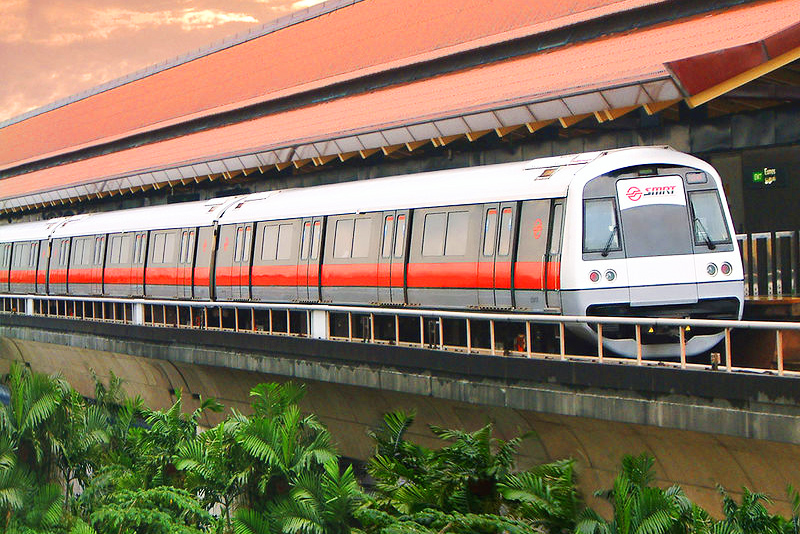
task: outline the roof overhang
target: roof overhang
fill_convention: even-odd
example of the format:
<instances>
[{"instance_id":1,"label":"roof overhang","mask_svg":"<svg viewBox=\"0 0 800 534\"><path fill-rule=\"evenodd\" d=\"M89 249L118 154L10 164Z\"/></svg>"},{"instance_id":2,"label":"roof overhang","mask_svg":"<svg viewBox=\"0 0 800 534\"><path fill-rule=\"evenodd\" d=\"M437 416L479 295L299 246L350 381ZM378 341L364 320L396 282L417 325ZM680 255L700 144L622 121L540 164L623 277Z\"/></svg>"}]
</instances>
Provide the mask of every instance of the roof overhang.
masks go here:
<instances>
[{"instance_id":1,"label":"roof overhang","mask_svg":"<svg viewBox=\"0 0 800 534\"><path fill-rule=\"evenodd\" d=\"M521 128L532 132L554 123L565 129L585 119L607 122L642 107L650 115L682 99L694 107L800 58L800 1L760 4L637 31L498 62L431 78L279 112L252 120L186 135L0 180L0 211L18 211L207 180L226 179L257 169L299 167L403 150L411 152L428 143L442 147L456 139L475 140L487 134L502 136ZM793 6L791 16L786 16L787 5Z\"/></svg>"}]
</instances>

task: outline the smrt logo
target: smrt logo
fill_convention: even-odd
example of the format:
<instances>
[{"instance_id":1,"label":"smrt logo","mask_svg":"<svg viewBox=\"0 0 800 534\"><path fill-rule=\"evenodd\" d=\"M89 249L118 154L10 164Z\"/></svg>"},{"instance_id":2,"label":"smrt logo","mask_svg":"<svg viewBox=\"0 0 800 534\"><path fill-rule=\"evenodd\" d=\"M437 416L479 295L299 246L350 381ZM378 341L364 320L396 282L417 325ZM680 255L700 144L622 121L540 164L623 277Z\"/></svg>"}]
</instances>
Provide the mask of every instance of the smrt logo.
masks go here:
<instances>
[{"instance_id":1,"label":"smrt logo","mask_svg":"<svg viewBox=\"0 0 800 534\"><path fill-rule=\"evenodd\" d=\"M641 190L637 187L633 186L628 189L626 195L631 201L635 202L641 199L642 195L642 194Z\"/></svg>"},{"instance_id":2,"label":"smrt logo","mask_svg":"<svg viewBox=\"0 0 800 534\"><path fill-rule=\"evenodd\" d=\"M646 197L664 195L673 195L675 192L676 186L672 185L673 186L662 186L646 187L644 194L637 186L631 186L626 193L627 198L633 202L638 202L641 198Z\"/></svg>"}]
</instances>

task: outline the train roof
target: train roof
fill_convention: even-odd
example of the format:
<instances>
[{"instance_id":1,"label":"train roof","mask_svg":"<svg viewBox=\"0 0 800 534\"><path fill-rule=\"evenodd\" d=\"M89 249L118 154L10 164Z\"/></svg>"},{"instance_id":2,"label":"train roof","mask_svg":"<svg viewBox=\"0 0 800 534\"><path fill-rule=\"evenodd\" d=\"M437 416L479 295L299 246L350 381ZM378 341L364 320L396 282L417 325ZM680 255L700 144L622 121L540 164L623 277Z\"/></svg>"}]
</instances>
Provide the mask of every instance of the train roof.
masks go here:
<instances>
[{"instance_id":1,"label":"train roof","mask_svg":"<svg viewBox=\"0 0 800 534\"><path fill-rule=\"evenodd\" d=\"M223 224L259 220L276 220L315 215L332 215L344 213L360 213L421 207L430 207L535 198L553 198L565 195L574 171L566 163L570 157L546 158L551 161L546 166L532 166L530 161L420 173L411 175L373 179L249 195L224 212L219 222ZM546 172L550 168L556 168L555 172Z\"/></svg>"},{"instance_id":2,"label":"train roof","mask_svg":"<svg viewBox=\"0 0 800 534\"><path fill-rule=\"evenodd\" d=\"M71 218L53 231L52 238L71 236L90 235L100 233L115 233L119 232L206 226L212 225L222 211L229 205L242 197L223 197L201 201L153 206L92 214L77 218Z\"/></svg>"},{"instance_id":3,"label":"train roof","mask_svg":"<svg viewBox=\"0 0 800 534\"><path fill-rule=\"evenodd\" d=\"M27 241L48 239L54 229L65 222L68 218L66 216L42 221L27 222L0 226L0 243L4 243L16 241Z\"/></svg>"},{"instance_id":4,"label":"train roof","mask_svg":"<svg viewBox=\"0 0 800 534\"><path fill-rule=\"evenodd\" d=\"M360 213L401 209L545 198L565 197L570 186L581 187L587 181L610 171L634 165L673 164L697 167L714 172L711 166L694 157L665 147L632 147L620 149L541 158L529 161L471 167L317 186L264 192L247 195L82 215L0 227L0 242L41 239L131 231L208 226L218 221L222 224L350 213Z\"/></svg>"}]
</instances>

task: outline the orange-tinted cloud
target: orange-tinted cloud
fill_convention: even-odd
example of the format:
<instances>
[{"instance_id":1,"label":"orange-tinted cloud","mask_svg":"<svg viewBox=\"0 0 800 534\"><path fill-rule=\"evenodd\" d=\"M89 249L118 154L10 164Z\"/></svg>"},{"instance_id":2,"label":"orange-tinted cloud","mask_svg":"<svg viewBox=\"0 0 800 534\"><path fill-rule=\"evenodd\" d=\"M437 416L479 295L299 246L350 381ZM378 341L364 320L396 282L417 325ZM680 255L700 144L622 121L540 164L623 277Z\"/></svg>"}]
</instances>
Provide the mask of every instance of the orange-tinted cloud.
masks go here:
<instances>
[{"instance_id":1,"label":"orange-tinted cloud","mask_svg":"<svg viewBox=\"0 0 800 534\"><path fill-rule=\"evenodd\" d=\"M80 92L162 61L205 47L232 34L243 32L295 10L291 0L141 0L133 4L124 0L0 0L0 121Z\"/></svg>"}]
</instances>

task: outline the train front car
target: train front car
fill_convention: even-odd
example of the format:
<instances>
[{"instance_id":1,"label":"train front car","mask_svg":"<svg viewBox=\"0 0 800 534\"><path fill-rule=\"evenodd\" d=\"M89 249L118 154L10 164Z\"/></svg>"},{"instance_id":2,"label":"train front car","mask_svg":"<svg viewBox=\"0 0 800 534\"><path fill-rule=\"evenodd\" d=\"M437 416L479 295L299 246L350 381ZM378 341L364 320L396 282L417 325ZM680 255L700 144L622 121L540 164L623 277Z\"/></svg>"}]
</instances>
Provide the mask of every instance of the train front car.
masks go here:
<instances>
[{"instance_id":1,"label":"train front car","mask_svg":"<svg viewBox=\"0 0 800 534\"><path fill-rule=\"evenodd\" d=\"M562 266L562 310L566 315L730 319L740 319L743 307L743 271L738 247L719 176L710 165L694 157L666 148L612 150L601 155L578 171L569 189L565 235L574 239L565 239ZM678 327L646 327L641 328L642 356L646 358L677 357L680 352ZM632 358L637 355L634 326L603 325L604 348ZM719 329L694 328L685 332L687 355L700 354L714 347L725 334ZM596 326L584 326L576 329L582 336L596 339Z\"/></svg>"}]
</instances>

